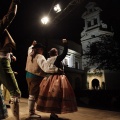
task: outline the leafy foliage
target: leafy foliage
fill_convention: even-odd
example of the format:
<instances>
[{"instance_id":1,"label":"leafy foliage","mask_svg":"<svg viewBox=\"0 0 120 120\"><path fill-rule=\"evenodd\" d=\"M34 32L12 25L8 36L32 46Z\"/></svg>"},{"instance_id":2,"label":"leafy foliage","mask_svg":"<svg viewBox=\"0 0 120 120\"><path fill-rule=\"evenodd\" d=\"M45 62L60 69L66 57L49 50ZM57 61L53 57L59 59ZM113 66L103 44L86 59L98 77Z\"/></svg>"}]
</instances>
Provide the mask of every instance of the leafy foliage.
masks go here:
<instances>
[{"instance_id":1,"label":"leafy foliage","mask_svg":"<svg viewBox=\"0 0 120 120\"><path fill-rule=\"evenodd\" d=\"M117 42L113 40L113 37L109 36L101 36L99 41L98 41L91 43L89 42L88 46L87 47L86 51L84 51L84 57L85 59L89 59L89 63L88 61L87 66L90 65L98 64L98 68L101 69L116 70L120 70L120 46Z\"/></svg>"}]
</instances>

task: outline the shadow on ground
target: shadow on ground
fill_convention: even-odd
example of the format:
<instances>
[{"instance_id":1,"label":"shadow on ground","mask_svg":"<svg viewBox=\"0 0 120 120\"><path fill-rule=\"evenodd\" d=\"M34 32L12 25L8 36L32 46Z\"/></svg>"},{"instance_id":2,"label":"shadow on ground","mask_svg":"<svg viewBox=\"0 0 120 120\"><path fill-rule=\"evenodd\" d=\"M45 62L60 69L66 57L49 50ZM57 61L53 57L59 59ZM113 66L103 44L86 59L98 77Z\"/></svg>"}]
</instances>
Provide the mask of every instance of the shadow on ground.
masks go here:
<instances>
[{"instance_id":1,"label":"shadow on ground","mask_svg":"<svg viewBox=\"0 0 120 120\"><path fill-rule=\"evenodd\" d=\"M83 90L78 94L78 93L76 94L77 102L77 103L79 107L84 107L91 108L102 109L112 111L120 111L120 89L119 91L115 90L117 91L113 90L115 91L109 90L98 90L100 91L92 90Z\"/></svg>"},{"instance_id":2,"label":"shadow on ground","mask_svg":"<svg viewBox=\"0 0 120 120\"><path fill-rule=\"evenodd\" d=\"M33 119L35 118L31 119L24 117L22 117L21 120L50 120L49 117L43 117L40 119ZM61 120L70 120L72 119L60 118L58 119Z\"/></svg>"}]
</instances>

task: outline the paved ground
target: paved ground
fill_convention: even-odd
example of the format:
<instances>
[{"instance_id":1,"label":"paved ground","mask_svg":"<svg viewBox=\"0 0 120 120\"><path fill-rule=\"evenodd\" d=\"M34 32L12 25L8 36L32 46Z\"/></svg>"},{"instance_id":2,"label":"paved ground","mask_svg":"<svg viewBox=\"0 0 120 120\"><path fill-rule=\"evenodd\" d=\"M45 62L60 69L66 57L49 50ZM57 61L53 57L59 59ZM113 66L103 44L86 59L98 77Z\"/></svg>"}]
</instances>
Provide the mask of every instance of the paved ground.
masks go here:
<instances>
[{"instance_id":1,"label":"paved ground","mask_svg":"<svg viewBox=\"0 0 120 120\"><path fill-rule=\"evenodd\" d=\"M78 107L78 111L74 113L71 113L58 115L61 119L62 120L120 120L120 112L109 111L96 109L85 108L83 107ZM20 104L20 112L21 120L25 120L27 118L28 112L27 99L23 98L22 97ZM49 115L48 113L36 112L42 116L42 120L49 120ZM8 108L9 117L5 120L14 120L12 119L12 115L10 109L11 108Z\"/></svg>"}]
</instances>

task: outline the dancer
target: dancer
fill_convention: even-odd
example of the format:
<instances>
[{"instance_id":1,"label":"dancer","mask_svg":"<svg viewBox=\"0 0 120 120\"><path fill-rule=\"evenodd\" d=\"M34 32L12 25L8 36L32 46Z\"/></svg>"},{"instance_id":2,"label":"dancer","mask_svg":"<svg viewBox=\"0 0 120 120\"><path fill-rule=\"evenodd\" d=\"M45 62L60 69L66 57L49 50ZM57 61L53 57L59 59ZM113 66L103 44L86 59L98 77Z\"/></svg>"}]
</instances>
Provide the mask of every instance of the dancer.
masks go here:
<instances>
[{"instance_id":1,"label":"dancer","mask_svg":"<svg viewBox=\"0 0 120 120\"><path fill-rule=\"evenodd\" d=\"M42 81L40 85L40 90L38 99L37 103L36 110L43 112L46 112L51 113L50 118L50 120L57 120L58 118L59 117L55 114L69 113L77 111L77 106L75 97L74 92L67 78L64 73L61 74L57 73L47 74L45 78ZM49 52L50 58L48 58L47 62L50 64L48 65L52 67L51 68L56 66L57 67L63 69L63 66L61 61L65 58L66 54L67 54L68 48L67 40L65 39L63 39L64 49L62 54L60 55L58 55L58 50L56 48L52 48Z\"/></svg>"},{"instance_id":2,"label":"dancer","mask_svg":"<svg viewBox=\"0 0 120 120\"><path fill-rule=\"evenodd\" d=\"M2 91L4 99L5 100L9 102L7 103L6 102L6 107L9 108L10 108L9 101L10 99L10 94L6 87L2 84ZM9 52L9 53L6 54L7 59L11 62L9 63L14 62L16 61L16 58L13 54L11 49ZM13 71L16 76L18 73L14 71Z\"/></svg>"},{"instance_id":3,"label":"dancer","mask_svg":"<svg viewBox=\"0 0 120 120\"><path fill-rule=\"evenodd\" d=\"M38 100L39 89L39 85L43 78L44 78L45 74L48 70L48 68L50 71L51 72L58 72L58 68L57 67L53 67L53 68L49 69L49 66L48 67L47 62L44 56L43 55L44 47L46 46L44 46L40 43L38 43L34 40L32 44L28 49L28 53L26 65L25 71L26 69L26 78L28 86L29 97L28 100L29 115L28 118L41 118L41 116L36 114L35 111L35 105L37 98Z\"/></svg>"},{"instance_id":4,"label":"dancer","mask_svg":"<svg viewBox=\"0 0 120 120\"><path fill-rule=\"evenodd\" d=\"M7 57L7 53L9 53L9 50L13 49L14 47L15 49L15 43L8 31L6 30L10 24L13 20L15 16L17 11L17 7L19 3L19 0L12 0L8 11L6 15L0 20L0 83L4 85L8 90L10 93L10 106L13 114L13 118L16 120L17 120L21 119L19 117L19 99L21 95L21 93L18 86L15 76L11 67L9 59ZM3 34L6 34L5 38L3 40L2 38ZM5 117L0 119L3 119L7 117L5 116L3 116Z\"/></svg>"}]
</instances>

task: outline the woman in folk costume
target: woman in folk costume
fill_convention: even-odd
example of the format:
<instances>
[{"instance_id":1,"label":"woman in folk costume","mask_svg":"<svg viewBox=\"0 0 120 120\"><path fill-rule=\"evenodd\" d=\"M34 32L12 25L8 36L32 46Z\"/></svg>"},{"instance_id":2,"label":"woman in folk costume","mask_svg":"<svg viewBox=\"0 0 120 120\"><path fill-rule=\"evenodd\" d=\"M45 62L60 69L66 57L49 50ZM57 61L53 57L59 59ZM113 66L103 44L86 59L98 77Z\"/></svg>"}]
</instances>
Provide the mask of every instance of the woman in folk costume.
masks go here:
<instances>
[{"instance_id":1,"label":"woman in folk costume","mask_svg":"<svg viewBox=\"0 0 120 120\"><path fill-rule=\"evenodd\" d=\"M38 99L36 109L39 111L51 113L50 118L50 120L57 120L58 118L59 117L55 114L69 113L77 111L77 105L74 92L67 78L63 72L61 73L57 73L47 74L47 75L42 81L40 85L40 90ZM49 66L51 66L51 68L55 66L59 68L63 69L62 62L61 62L65 57L67 53L68 49L67 39L63 39L64 49L62 54L60 55L58 55L58 52L56 48L52 48L49 52L50 58L47 59L48 63L49 61Z\"/></svg>"}]
</instances>

